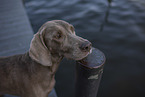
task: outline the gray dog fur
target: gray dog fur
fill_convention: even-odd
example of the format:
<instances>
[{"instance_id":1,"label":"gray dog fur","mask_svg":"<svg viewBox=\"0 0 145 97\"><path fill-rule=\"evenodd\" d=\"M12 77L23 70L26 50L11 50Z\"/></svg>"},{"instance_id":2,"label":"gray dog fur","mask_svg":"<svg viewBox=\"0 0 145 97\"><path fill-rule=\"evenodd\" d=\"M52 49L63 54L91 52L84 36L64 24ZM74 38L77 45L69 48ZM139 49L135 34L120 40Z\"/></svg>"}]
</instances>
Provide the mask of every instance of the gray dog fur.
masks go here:
<instances>
[{"instance_id":1,"label":"gray dog fur","mask_svg":"<svg viewBox=\"0 0 145 97\"><path fill-rule=\"evenodd\" d=\"M91 43L87 40L80 37L75 34L74 27L70 24L64 21L60 20L52 20L54 21L49 21L42 25L38 32L35 34L31 42L29 51L27 53L23 54L6 57L1 57L0 60L0 92L3 94L10 94L19 96L24 97L47 97L50 92L53 88L55 84L55 74L60 62L63 58L64 57L69 58L67 59L79 60L85 57L90 53L91 49Z\"/></svg>"}]
</instances>

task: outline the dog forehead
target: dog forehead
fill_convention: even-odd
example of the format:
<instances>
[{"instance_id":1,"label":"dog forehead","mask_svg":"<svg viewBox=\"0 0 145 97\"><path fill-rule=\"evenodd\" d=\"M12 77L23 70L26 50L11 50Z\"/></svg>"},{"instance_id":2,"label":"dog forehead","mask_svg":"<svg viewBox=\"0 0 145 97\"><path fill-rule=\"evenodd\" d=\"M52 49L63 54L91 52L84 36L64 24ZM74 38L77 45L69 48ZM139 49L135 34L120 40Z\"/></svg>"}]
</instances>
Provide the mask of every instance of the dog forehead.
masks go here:
<instances>
[{"instance_id":1,"label":"dog forehead","mask_svg":"<svg viewBox=\"0 0 145 97\"><path fill-rule=\"evenodd\" d=\"M51 20L53 21L49 21L46 23L47 27L56 28L62 28L66 29L66 30L70 28L71 24L68 23L68 22L61 20Z\"/></svg>"},{"instance_id":2,"label":"dog forehead","mask_svg":"<svg viewBox=\"0 0 145 97\"><path fill-rule=\"evenodd\" d=\"M50 26L55 25L53 26L58 25L65 27L67 27L71 25L67 22L62 20L53 20L51 21L46 22L45 26L46 25L52 25Z\"/></svg>"},{"instance_id":3,"label":"dog forehead","mask_svg":"<svg viewBox=\"0 0 145 97\"><path fill-rule=\"evenodd\" d=\"M70 28L71 23L70 25L68 22L61 20L54 20L51 22L54 22L54 25L57 25L62 27L66 29Z\"/></svg>"},{"instance_id":4,"label":"dog forehead","mask_svg":"<svg viewBox=\"0 0 145 97\"><path fill-rule=\"evenodd\" d=\"M69 27L70 29L70 24L64 21L60 20L56 20L54 21L57 25L61 26L67 30Z\"/></svg>"},{"instance_id":5,"label":"dog forehead","mask_svg":"<svg viewBox=\"0 0 145 97\"><path fill-rule=\"evenodd\" d=\"M54 20L52 21L61 25L69 25L69 23L65 21L61 20Z\"/></svg>"}]
</instances>

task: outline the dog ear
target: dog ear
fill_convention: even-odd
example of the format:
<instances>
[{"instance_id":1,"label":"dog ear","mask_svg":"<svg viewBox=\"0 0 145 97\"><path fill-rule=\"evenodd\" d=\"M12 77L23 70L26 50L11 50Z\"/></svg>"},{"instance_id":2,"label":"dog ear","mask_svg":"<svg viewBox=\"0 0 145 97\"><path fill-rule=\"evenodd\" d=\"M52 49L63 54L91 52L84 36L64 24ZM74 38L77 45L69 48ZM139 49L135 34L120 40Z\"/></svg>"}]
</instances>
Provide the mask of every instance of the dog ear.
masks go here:
<instances>
[{"instance_id":1,"label":"dog ear","mask_svg":"<svg viewBox=\"0 0 145 97\"><path fill-rule=\"evenodd\" d=\"M31 42L29 52L30 57L37 62L43 65L44 66L52 66L51 56L50 52L46 46L44 42L43 35L45 32L45 27L41 28L39 30L34 36Z\"/></svg>"}]
</instances>

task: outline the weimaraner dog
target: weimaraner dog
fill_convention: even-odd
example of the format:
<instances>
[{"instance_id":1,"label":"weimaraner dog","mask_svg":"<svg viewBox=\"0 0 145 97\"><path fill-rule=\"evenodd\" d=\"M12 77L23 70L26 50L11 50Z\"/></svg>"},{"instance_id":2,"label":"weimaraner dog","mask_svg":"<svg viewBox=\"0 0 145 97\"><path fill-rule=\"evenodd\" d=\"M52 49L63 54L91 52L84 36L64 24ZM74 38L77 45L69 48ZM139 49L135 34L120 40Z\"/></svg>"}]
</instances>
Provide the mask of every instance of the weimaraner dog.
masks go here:
<instances>
[{"instance_id":1,"label":"weimaraner dog","mask_svg":"<svg viewBox=\"0 0 145 97\"><path fill-rule=\"evenodd\" d=\"M10 94L19 96L24 97L47 97L50 92L53 88L55 84L55 74L61 60L65 57L69 59L78 60L80 60L87 56L91 51L91 43L87 40L80 37L75 34L74 27L70 24L64 21L60 20L52 20L54 21L49 21L42 25L38 32L35 34L31 42L29 51L27 53L23 54L6 57L1 57L0 60L0 92L3 94Z\"/></svg>"}]
</instances>

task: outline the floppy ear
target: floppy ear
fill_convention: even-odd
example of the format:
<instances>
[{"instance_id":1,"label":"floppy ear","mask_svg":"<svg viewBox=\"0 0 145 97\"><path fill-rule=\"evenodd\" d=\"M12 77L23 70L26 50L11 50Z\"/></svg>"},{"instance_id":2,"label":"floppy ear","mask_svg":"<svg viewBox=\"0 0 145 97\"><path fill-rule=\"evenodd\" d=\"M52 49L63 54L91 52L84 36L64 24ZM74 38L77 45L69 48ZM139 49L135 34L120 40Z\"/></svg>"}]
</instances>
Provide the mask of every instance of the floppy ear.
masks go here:
<instances>
[{"instance_id":1,"label":"floppy ear","mask_svg":"<svg viewBox=\"0 0 145 97\"><path fill-rule=\"evenodd\" d=\"M43 28L41 29L40 27L40 29L34 36L31 42L29 52L30 57L37 62L43 65L44 66L52 66L51 55L49 51L44 42L43 35L44 32L45 34L45 29Z\"/></svg>"}]
</instances>

